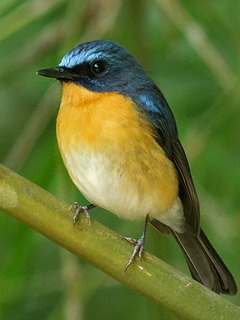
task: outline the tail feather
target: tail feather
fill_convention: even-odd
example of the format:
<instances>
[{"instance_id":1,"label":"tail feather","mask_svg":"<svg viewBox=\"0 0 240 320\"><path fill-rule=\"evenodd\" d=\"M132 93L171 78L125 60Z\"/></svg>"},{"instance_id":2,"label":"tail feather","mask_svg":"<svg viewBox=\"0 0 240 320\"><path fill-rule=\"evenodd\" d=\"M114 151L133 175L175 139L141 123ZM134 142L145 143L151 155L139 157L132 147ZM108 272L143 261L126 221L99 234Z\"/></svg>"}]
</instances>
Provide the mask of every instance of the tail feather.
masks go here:
<instances>
[{"instance_id":1,"label":"tail feather","mask_svg":"<svg viewBox=\"0 0 240 320\"><path fill-rule=\"evenodd\" d=\"M186 259L187 263L193 278L207 287L217 293L222 293L231 295L235 295L237 292L237 287L232 275L209 241L203 231L201 229L199 236L195 236L189 230L182 234L179 234L171 230L174 237L176 239L182 250Z\"/></svg>"},{"instance_id":2,"label":"tail feather","mask_svg":"<svg viewBox=\"0 0 240 320\"><path fill-rule=\"evenodd\" d=\"M164 225L165 229L159 228L160 224L153 220L151 222L155 227L161 231L163 230L167 233L166 227L171 232L178 243L184 255L193 278L208 288L218 293L222 293L230 295L235 295L237 292L237 287L233 277L231 273L228 269L211 244L202 230L198 236L194 235L191 231L187 230L182 234L177 233Z\"/></svg>"}]
</instances>

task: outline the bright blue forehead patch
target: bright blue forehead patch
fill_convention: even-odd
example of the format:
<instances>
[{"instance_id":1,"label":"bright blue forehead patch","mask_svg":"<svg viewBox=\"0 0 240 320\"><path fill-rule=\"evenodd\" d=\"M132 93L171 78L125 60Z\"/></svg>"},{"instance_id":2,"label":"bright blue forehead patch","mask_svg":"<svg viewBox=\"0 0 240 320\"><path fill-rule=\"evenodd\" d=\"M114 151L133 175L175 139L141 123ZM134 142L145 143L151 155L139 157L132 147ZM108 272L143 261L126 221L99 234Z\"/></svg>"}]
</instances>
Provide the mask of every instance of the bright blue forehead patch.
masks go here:
<instances>
[{"instance_id":1,"label":"bright blue forehead patch","mask_svg":"<svg viewBox=\"0 0 240 320\"><path fill-rule=\"evenodd\" d=\"M64 67L71 68L77 65L79 65L85 62L91 62L95 60L101 59L108 59L115 58L120 59L124 56L125 59L129 55L125 49L119 45L113 42L105 40L98 40L79 45L66 54L63 58L59 65L60 67Z\"/></svg>"},{"instance_id":2,"label":"bright blue forehead patch","mask_svg":"<svg viewBox=\"0 0 240 320\"><path fill-rule=\"evenodd\" d=\"M86 50L78 50L80 49L76 47L65 55L61 61L59 65L61 67L65 66L63 67L71 68L84 62L89 62L102 57L102 53L100 52L97 53L97 52Z\"/></svg>"}]
</instances>

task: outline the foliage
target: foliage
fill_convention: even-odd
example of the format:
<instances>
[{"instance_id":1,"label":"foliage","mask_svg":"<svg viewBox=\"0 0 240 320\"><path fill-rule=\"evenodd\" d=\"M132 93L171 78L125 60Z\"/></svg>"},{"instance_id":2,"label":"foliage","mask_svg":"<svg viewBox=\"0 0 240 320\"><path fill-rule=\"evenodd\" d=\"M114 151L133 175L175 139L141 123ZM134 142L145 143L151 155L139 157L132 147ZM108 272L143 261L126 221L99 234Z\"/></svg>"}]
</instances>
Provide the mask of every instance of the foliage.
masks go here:
<instances>
[{"instance_id":1,"label":"foliage","mask_svg":"<svg viewBox=\"0 0 240 320\"><path fill-rule=\"evenodd\" d=\"M60 97L60 87L51 80L35 76L35 72L42 68L56 66L63 55L77 43L98 39L109 39L121 43L135 56L161 88L173 110L177 120L180 136L188 155L202 206L202 225L240 284L239 267L239 235L240 179L239 160L240 156L239 139L239 73L239 21L240 3L224 0L215 1L159 0L144 1L98 0L73 1L55 0L2 0L0 6L0 40L1 44L0 59L1 63L0 114L1 139L0 144L0 161L42 187L70 203L76 200L86 203L73 186L63 167L56 144L55 131L55 119ZM108 319L176 319L135 293L116 282L90 265L78 259L27 227L1 213L0 234L0 282L4 292L0 296L0 318L7 319ZM146 248L183 272L188 272L183 257L172 239L158 234L149 227ZM142 230L142 222L134 223L123 221L99 208L91 212L96 219L123 235L138 237ZM232 302L239 303L239 296L230 298Z\"/></svg>"}]
</instances>

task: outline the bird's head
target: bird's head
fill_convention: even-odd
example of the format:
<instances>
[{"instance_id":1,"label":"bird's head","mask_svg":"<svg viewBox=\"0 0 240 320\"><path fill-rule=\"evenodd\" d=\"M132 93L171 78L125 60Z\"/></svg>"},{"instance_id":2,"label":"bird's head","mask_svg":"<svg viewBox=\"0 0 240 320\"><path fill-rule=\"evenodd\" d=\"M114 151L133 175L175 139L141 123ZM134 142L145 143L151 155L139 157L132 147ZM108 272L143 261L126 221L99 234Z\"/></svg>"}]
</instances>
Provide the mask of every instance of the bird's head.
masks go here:
<instances>
[{"instance_id":1,"label":"bird's head","mask_svg":"<svg viewBox=\"0 0 240 320\"><path fill-rule=\"evenodd\" d=\"M74 48L64 56L58 67L38 71L38 74L44 76L54 78L64 82L73 82L78 85L86 87L87 89L99 92L125 92L134 90L138 85L142 85L144 81L148 80L142 68L130 54L121 46L111 41L100 40L80 44Z\"/></svg>"}]
</instances>

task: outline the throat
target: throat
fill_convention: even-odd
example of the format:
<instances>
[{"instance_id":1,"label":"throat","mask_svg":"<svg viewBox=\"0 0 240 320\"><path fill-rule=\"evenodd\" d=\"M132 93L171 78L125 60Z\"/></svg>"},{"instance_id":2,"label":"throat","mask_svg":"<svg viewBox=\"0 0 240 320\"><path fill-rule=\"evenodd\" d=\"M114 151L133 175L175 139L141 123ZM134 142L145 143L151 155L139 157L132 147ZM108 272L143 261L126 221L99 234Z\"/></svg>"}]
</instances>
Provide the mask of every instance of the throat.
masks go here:
<instances>
[{"instance_id":1,"label":"throat","mask_svg":"<svg viewBox=\"0 0 240 320\"><path fill-rule=\"evenodd\" d=\"M80 85L78 85L73 82L63 82L63 86L62 90L63 90L62 98L61 107L65 105L80 108L78 107L83 107L95 100L99 99L105 93L102 93L91 91Z\"/></svg>"},{"instance_id":2,"label":"throat","mask_svg":"<svg viewBox=\"0 0 240 320\"><path fill-rule=\"evenodd\" d=\"M57 136L60 148L63 152L76 145L83 147L88 150L93 150L110 148L113 150L115 145L123 146L128 140L141 139L141 132L145 132L146 135L153 135L148 121L144 119L130 98L126 97L119 93L115 92L106 92L102 93L91 91L83 87L70 82L63 83L63 96L57 120Z\"/></svg>"}]
</instances>

